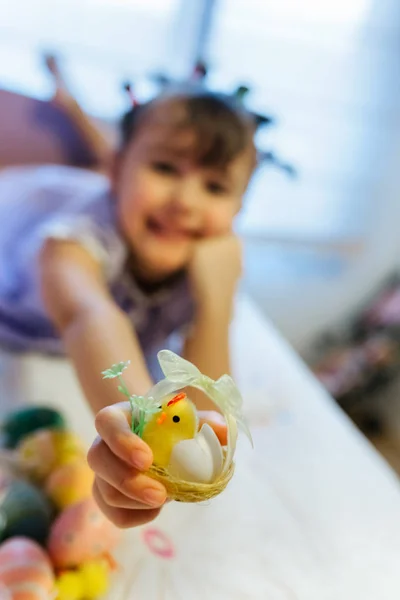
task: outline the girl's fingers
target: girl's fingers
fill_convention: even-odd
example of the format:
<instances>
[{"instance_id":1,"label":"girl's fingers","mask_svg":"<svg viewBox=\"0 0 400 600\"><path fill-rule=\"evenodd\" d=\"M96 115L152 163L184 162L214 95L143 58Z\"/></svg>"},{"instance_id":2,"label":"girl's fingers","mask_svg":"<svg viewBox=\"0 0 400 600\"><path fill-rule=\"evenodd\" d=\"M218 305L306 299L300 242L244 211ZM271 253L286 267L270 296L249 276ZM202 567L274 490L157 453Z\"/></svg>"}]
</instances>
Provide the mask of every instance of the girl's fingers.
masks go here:
<instances>
[{"instance_id":1,"label":"girl's fingers","mask_svg":"<svg viewBox=\"0 0 400 600\"><path fill-rule=\"evenodd\" d=\"M106 407L99 412L96 417L95 422L96 429L99 435L115 455L125 462L133 466L140 471L145 471L149 469L152 463L153 458L152 453L148 445L143 442L140 438L132 433L130 425L130 407L128 402Z\"/></svg>"},{"instance_id":2,"label":"girl's fingers","mask_svg":"<svg viewBox=\"0 0 400 600\"><path fill-rule=\"evenodd\" d=\"M164 486L145 475L135 470L124 463L116 456L113 453L103 440L97 438L90 449L88 455L88 462L95 474L129 498L145 504L151 507L159 507L164 504L166 497L166 491Z\"/></svg>"},{"instance_id":3,"label":"girl's fingers","mask_svg":"<svg viewBox=\"0 0 400 600\"><path fill-rule=\"evenodd\" d=\"M121 528L128 528L143 525L151 521L158 516L160 509L144 510L132 510L121 508L110 507L104 500L98 487L97 482L94 483L93 490L93 495L100 509L108 519L118 527Z\"/></svg>"},{"instance_id":4,"label":"girl's fingers","mask_svg":"<svg viewBox=\"0 0 400 600\"><path fill-rule=\"evenodd\" d=\"M135 500L131 499L124 495L119 491L108 483L97 476L96 481L97 488L106 504L111 507L118 508L122 508L132 510L153 510L147 505L142 503Z\"/></svg>"}]
</instances>

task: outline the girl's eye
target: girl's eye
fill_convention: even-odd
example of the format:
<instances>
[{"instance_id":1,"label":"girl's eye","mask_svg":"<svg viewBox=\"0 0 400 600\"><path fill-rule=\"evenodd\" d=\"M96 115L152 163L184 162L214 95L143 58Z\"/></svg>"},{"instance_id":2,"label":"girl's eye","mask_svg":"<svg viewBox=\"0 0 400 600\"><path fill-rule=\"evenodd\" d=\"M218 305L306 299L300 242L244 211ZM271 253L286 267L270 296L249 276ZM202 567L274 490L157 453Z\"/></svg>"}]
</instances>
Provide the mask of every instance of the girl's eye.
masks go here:
<instances>
[{"instance_id":1,"label":"girl's eye","mask_svg":"<svg viewBox=\"0 0 400 600\"><path fill-rule=\"evenodd\" d=\"M157 161L152 164L154 170L159 173L164 174L176 174L178 171L175 165L171 163L164 161Z\"/></svg>"},{"instance_id":2,"label":"girl's eye","mask_svg":"<svg viewBox=\"0 0 400 600\"><path fill-rule=\"evenodd\" d=\"M228 192L225 186L218 182L208 182L206 185L207 190L211 193L215 195L222 195Z\"/></svg>"}]
</instances>

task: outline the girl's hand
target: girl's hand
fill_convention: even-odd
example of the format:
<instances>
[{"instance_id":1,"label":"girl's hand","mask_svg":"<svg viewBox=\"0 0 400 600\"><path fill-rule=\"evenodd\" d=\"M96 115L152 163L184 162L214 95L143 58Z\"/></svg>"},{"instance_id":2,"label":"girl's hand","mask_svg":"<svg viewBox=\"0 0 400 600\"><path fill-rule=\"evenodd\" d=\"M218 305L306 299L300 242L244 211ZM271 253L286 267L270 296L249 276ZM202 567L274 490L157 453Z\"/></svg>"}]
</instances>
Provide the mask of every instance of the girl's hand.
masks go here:
<instances>
[{"instance_id":1,"label":"girl's hand","mask_svg":"<svg viewBox=\"0 0 400 600\"><path fill-rule=\"evenodd\" d=\"M200 309L210 307L217 307L224 311L230 312L237 285L242 273L242 251L239 239L235 235L231 234L223 237L209 239L199 242L189 266L189 273L196 302Z\"/></svg>"},{"instance_id":2,"label":"girl's hand","mask_svg":"<svg viewBox=\"0 0 400 600\"><path fill-rule=\"evenodd\" d=\"M96 429L99 435L88 452L88 463L95 473L94 496L100 508L107 518L120 528L128 528L142 525L153 520L159 513L166 500L166 490L162 485L144 474L150 467L153 459L151 450L142 440L131 432L129 421L130 409L128 402L106 407L97 414L95 422Z\"/></svg>"}]
</instances>

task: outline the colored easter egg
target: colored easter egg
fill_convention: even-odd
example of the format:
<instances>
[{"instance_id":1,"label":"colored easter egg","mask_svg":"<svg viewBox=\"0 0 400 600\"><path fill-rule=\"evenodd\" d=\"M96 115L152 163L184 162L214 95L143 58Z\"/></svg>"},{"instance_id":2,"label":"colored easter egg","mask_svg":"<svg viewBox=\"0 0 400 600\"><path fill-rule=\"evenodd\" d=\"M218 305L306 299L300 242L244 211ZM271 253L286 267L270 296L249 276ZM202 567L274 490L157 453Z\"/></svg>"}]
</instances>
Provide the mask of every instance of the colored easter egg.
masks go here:
<instances>
[{"instance_id":1,"label":"colored easter egg","mask_svg":"<svg viewBox=\"0 0 400 600\"><path fill-rule=\"evenodd\" d=\"M11 591L7 588L4 584L0 583L0 600L13 600Z\"/></svg>"},{"instance_id":2,"label":"colored easter egg","mask_svg":"<svg viewBox=\"0 0 400 600\"><path fill-rule=\"evenodd\" d=\"M50 598L54 590L54 576L51 564L49 558L42 548L32 541L21 537L17 537L4 542L0 547L0 584L4 586L10 593L10 600L43 600L43 598Z\"/></svg>"},{"instance_id":3,"label":"colored easter egg","mask_svg":"<svg viewBox=\"0 0 400 600\"><path fill-rule=\"evenodd\" d=\"M44 479L51 471L56 460L56 457L52 434L52 430L38 430L23 439L17 448L18 458L23 468L33 477L38 480Z\"/></svg>"},{"instance_id":4,"label":"colored easter egg","mask_svg":"<svg viewBox=\"0 0 400 600\"><path fill-rule=\"evenodd\" d=\"M67 568L80 565L87 561L95 559L111 551L116 545L120 538L120 532L103 514L92 497L69 507L62 512L52 525L48 542L48 550L54 565L58 568Z\"/></svg>"},{"instance_id":5,"label":"colored easter egg","mask_svg":"<svg viewBox=\"0 0 400 600\"><path fill-rule=\"evenodd\" d=\"M60 466L51 473L47 479L45 489L47 494L58 508L61 510L68 506L79 502L91 496L94 478L94 474L85 460L77 460Z\"/></svg>"},{"instance_id":6,"label":"colored easter egg","mask_svg":"<svg viewBox=\"0 0 400 600\"><path fill-rule=\"evenodd\" d=\"M68 431L44 429L39 430L24 438L17 448L18 456L22 466L34 479L41 481L47 477L57 466L64 464L85 456L85 450L79 438L74 434Z\"/></svg>"},{"instance_id":7,"label":"colored easter egg","mask_svg":"<svg viewBox=\"0 0 400 600\"><path fill-rule=\"evenodd\" d=\"M65 421L63 417L59 412L52 408L43 406L30 406L20 408L8 414L2 424L2 430L5 438L4 442L7 448L15 448L23 438L37 430L46 428L59 429L65 428Z\"/></svg>"},{"instance_id":8,"label":"colored easter egg","mask_svg":"<svg viewBox=\"0 0 400 600\"><path fill-rule=\"evenodd\" d=\"M56 466L59 465L66 464L77 459L86 458L86 450L80 438L74 433L66 431L53 431L53 438L56 450Z\"/></svg>"},{"instance_id":9,"label":"colored easter egg","mask_svg":"<svg viewBox=\"0 0 400 600\"><path fill-rule=\"evenodd\" d=\"M0 505L0 539L6 539L15 536L23 536L44 544L48 536L53 516L53 509L49 501L41 491L29 483L21 480L13 480L3 493Z\"/></svg>"}]
</instances>

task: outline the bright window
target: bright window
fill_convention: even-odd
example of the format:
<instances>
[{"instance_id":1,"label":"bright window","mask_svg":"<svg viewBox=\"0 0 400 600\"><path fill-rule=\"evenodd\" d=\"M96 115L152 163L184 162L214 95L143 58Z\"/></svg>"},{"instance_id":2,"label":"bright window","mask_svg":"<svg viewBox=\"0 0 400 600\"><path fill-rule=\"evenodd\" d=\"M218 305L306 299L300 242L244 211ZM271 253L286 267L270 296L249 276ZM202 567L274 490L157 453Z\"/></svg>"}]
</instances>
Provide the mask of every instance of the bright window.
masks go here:
<instances>
[{"instance_id":1,"label":"bright window","mask_svg":"<svg viewBox=\"0 0 400 600\"><path fill-rule=\"evenodd\" d=\"M0 0L0 84L41 96L47 93L47 80L43 74L39 55L44 49L54 51L65 57L65 69L70 72L78 96L86 108L98 114L113 116L123 107L120 91L122 80L127 77L136 77L167 67L172 39L173 27L181 0Z\"/></svg>"},{"instance_id":2,"label":"bright window","mask_svg":"<svg viewBox=\"0 0 400 600\"><path fill-rule=\"evenodd\" d=\"M266 169L260 171L254 182L241 226L246 233L315 236L351 234L363 225L359 217L360 209L369 193L371 152L375 142L374 116L377 110L377 92L371 84L371 75L378 83L381 76L383 57L376 61L366 35L370 14L370 0L221 0L217 3L216 18L210 42L210 61L213 66L215 85L229 89L242 82L251 86L250 106L276 116L278 120L277 126L260 135L260 144L265 148L272 148L283 158L293 162L299 167L300 179L294 182L281 173Z\"/></svg>"}]
</instances>

